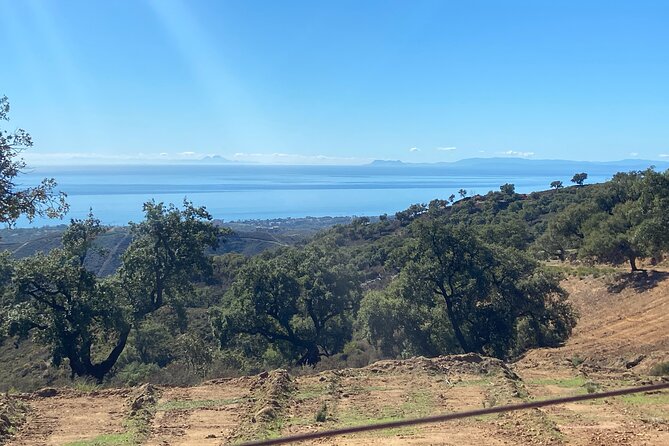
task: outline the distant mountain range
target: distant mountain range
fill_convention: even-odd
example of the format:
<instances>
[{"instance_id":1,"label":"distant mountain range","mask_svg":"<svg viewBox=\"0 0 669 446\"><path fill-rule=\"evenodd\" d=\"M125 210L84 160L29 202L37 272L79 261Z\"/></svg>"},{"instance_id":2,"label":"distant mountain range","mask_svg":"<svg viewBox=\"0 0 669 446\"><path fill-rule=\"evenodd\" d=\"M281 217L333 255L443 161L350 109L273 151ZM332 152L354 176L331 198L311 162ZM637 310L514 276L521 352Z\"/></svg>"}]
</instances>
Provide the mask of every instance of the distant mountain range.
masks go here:
<instances>
[{"instance_id":1,"label":"distant mountain range","mask_svg":"<svg viewBox=\"0 0 669 446\"><path fill-rule=\"evenodd\" d=\"M423 163L407 163L397 160L376 160L367 165L372 167L397 168L441 168L452 173L465 172L470 173L474 171L487 174L494 173L501 175L527 174L538 175L562 175L583 172L593 175L609 175L622 171L644 170L654 165L657 171L669 169L669 162L634 159L629 159L617 161L600 161L542 160L519 158L499 157L497 158L476 158L464 159L453 162Z\"/></svg>"}]
</instances>

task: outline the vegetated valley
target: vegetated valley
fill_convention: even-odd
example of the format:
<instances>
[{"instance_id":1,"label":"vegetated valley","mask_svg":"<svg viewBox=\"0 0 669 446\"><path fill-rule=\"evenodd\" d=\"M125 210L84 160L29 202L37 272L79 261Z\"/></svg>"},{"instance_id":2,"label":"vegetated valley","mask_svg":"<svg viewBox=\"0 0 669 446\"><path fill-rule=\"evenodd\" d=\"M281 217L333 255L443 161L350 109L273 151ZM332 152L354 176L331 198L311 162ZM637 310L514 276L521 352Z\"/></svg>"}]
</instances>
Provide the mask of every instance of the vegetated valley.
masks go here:
<instances>
[{"instance_id":1,"label":"vegetated valley","mask_svg":"<svg viewBox=\"0 0 669 446\"><path fill-rule=\"evenodd\" d=\"M650 170L619 173L606 183L589 185L577 174L570 188L555 181L550 190L523 195L509 183L484 196L462 196L415 205L393 216L358 218L303 236L276 238L270 247L220 251L238 236L230 229L213 224L207 211L189 202L180 207L147 202L143 221L121 230L102 226L92 215L59 231L60 241L26 256L2 256L2 344L0 348L0 437L14 445L224 444L335 427L487 407L553 396L595 392L668 379L669 367L669 267L664 259L669 249L669 173ZM669 444L669 400L666 391L502 415L331 439L330 444ZM33 243L27 239L14 245L14 252ZM123 241L104 242L117 232Z\"/></svg>"}]
</instances>

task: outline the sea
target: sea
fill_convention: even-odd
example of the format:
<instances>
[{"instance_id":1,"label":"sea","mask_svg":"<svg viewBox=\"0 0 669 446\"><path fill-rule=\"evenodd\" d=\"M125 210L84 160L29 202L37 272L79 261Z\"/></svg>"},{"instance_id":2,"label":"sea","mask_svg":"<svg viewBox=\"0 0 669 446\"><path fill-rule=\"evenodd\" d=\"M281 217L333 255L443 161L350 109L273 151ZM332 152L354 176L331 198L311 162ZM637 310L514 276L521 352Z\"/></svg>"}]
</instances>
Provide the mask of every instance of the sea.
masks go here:
<instances>
[{"instance_id":1,"label":"sea","mask_svg":"<svg viewBox=\"0 0 669 446\"><path fill-rule=\"evenodd\" d=\"M190 165L65 166L33 168L20 177L17 187L34 186L46 177L56 179L59 189L67 194L70 211L63 220L38 218L31 222L21 218L16 227L36 227L68 223L71 218L84 219L90 210L106 225L123 225L143 219L142 204L151 200L179 205L186 199L199 206L205 206L216 220L230 221L286 218L290 217L365 216L391 215L416 203L427 203L434 199L445 199L463 189L470 195L487 193L505 183L513 183L519 193L546 190L552 180L562 180L567 186L573 172L551 172L522 169L509 173L492 168L480 169L476 167L453 169L438 165L408 166L404 165L324 166ZM589 183L607 180L610 175L601 174L589 177Z\"/></svg>"}]
</instances>

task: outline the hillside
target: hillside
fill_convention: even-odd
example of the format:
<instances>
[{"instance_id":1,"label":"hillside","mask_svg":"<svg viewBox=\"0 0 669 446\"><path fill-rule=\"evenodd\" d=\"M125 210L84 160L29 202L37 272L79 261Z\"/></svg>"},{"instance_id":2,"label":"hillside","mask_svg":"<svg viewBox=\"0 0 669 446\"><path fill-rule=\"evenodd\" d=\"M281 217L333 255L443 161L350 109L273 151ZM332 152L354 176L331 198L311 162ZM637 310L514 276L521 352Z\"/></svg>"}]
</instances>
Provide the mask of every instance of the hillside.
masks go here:
<instances>
[{"instance_id":1,"label":"hillside","mask_svg":"<svg viewBox=\"0 0 669 446\"><path fill-rule=\"evenodd\" d=\"M563 347L556 349L540 349L529 352L518 364L528 365L545 360L556 362L580 358L587 367L624 368L641 373L647 372L653 364L669 360L669 274L665 269L631 275L627 274L617 277L610 277L605 280L588 278L580 279L571 279L565 282L565 287L570 293L572 302L581 316L572 336Z\"/></svg>"},{"instance_id":2,"label":"hillside","mask_svg":"<svg viewBox=\"0 0 669 446\"><path fill-rule=\"evenodd\" d=\"M251 220L218 224L233 230L214 254L238 253L250 256L278 247L293 245L303 241L316 232L337 224L345 224L351 221L352 217L324 217L318 218L307 217L299 218L264 220ZM6 229L0 230L0 251L8 250L14 258L23 258L39 252L46 252L60 246L60 239L66 225L32 228ZM128 227L113 227L96 239L96 247L103 251L92 252L87 261L87 268L101 276L111 275L120 265L120 257L127 248L132 240Z\"/></svg>"},{"instance_id":3,"label":"hillside","mask_svg":"<svg viewBox=\"0 0 669 446\"><path fill-rule=\"evenodd\" d=\"M171 387L80 391L69 389L44 391L16 397L29 408L27 422L9 445L68 444L132 444L163 445L211 445L230 444L240 440L462 410L523 401L530 399L614 389L659 379L645 376L652 365L669 357L669 280L667 271L631 276L571 277L562 283L571 293L570 300L580 313L580 320L570 340L560 348L533 350L512 365L473 354L377 362L366 367L294 376L280 370L249 377L215 380L191 388ZM445 444L470 445L571 444L578 445L669 444L669 396L666 392L572 404L534 411L353 436L318 442L322 444ZM319 411L326 421L315 421ZM145 417L147 408L154 417Z\"/></svg>"}]
</instances>

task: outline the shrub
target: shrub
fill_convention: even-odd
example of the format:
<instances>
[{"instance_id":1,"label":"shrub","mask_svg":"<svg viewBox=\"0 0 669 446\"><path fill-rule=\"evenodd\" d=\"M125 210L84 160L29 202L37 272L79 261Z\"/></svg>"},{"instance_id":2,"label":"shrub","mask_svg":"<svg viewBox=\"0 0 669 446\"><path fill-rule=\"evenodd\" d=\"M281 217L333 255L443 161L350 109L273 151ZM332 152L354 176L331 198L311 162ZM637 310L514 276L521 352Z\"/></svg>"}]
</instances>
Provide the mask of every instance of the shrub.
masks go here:
<instances>
[{"instance_id":1,"label":"shrub","mask_svg":"<svg viewBox=\"0 0 669 446\"><path fill-rule=\"evenodd\" d=\"M148 382L152 382L161 370L159 366L152 363L148 364L137 362L133 362L128 364L116 373L114 377L111 379L111 383L122 386L136 386Z\"/></svg>"},{"instance_id":2,"label":"shrub","mask_svg":"<svg viewBox=\"0 0 669 446\"><path fill-rule=\"evenodd\" d=\"M669 376L669 361L665 362L663 362L655 364L651 369L649 373L650 375L657 376Z\"/></svg>"},{"instance_id":3,"label":"shrub","mask_svg":"<svg viewBox=\"0 0 669 446\"><path fill-rule=\"evenodd\" d=\"M316 414L315 419L316 422L325 422L327 418L327 405L328 404L324 403L323 404L319 410Z\"/></svg>"},{"instance_id":4,"label":"shrub","mask_svg":"<svg viewBox=\"0 0 669 446\"><path fill-rule=\"evenodd\" d=\"M577 367L583 363L584 361L584 359L577 355L574 355L570 360L573 367Z\"/></svg>"}]
</instances>

